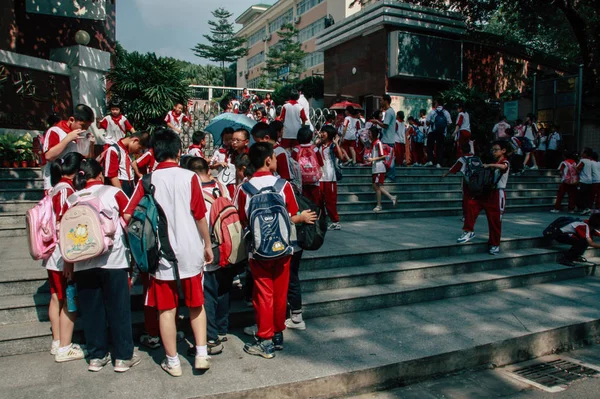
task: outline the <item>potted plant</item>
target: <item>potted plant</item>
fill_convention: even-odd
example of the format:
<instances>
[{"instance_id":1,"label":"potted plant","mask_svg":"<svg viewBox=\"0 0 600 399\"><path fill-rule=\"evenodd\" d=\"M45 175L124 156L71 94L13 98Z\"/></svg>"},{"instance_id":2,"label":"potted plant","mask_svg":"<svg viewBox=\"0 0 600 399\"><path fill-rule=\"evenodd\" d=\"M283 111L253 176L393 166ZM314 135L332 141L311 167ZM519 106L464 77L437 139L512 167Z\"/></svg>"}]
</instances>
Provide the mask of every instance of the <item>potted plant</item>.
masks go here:
<instances>
[{"instance_id":1,"label":"potted plant","mask_svg":"<svg viewBox=\"0 0 600 399\"><path fill-rule=\"evenodd\" d=\"M16 136L9 134L0 135L0 153L2 160L2 167L7 167L5 168L11 167L16 156L15 146L14 144L16 140Z\"/></svg>"},{"instance_id":2,"label":"potted plant","mask_svg":"<svg viewBox=\"0 0 600 399\"><path fill-rule=\"evenodd\" d=\"M28 133L20 137L18 137L14 144L17 154L16 160L18 167L27 167L29 162L33 157L33 145L31 137Z\"/></svg>"}]
</instances>

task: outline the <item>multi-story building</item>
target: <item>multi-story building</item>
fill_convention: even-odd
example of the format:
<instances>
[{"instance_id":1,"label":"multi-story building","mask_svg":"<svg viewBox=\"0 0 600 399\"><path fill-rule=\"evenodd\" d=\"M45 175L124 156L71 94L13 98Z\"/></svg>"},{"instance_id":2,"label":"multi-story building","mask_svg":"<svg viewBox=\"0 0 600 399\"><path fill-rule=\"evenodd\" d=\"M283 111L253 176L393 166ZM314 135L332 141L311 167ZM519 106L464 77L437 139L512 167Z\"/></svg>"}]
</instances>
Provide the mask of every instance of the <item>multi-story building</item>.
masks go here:
<instances>
[{"instance_id":1,"label":"multi-story building","mask_svg":"<svg viewBox=\"0 0 600 399\"><path fill-rule=\"evenodd\" d=\"M324 71L324 53L315 51L316 46L315 39L325 28L325 20L329 16L335 21L339 21L360 10L357 6L350 8L349 6L352 0L279 0L274 5L260 4L251 6L236 19L236 23L241 24L242 28L235 35L247 37L248 55L237 60L237 87L257 87L262 77L269 49L279 43L277 32L284 24L291 23L299 31L298 39L302 44L302 48L307 54L304 60L304 71L301 77L316 75L322 75Z\"/></svg>"}]
</instances>

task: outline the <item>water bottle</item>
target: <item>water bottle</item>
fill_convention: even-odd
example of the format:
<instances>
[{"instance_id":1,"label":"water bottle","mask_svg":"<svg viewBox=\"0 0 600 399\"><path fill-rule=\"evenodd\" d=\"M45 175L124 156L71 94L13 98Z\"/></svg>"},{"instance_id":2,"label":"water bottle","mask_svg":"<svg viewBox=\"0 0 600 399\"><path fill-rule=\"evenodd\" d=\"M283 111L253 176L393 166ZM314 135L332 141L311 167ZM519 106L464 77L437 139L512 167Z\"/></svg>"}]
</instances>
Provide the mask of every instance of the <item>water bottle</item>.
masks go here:
<instances>
[{"instance_id":1,"label":"water bottle","mask_svg":"<svg viewBox=\"0 0 600 399\"><path fill-rule=\"evenodd\" d=\"M76 285L72 280L68 280L67 285L66 293L67 305L67 310L70 312L76 312L78 308L77 309L76 295L77 297L76 289Z\"/></svg>"}]
</instances>

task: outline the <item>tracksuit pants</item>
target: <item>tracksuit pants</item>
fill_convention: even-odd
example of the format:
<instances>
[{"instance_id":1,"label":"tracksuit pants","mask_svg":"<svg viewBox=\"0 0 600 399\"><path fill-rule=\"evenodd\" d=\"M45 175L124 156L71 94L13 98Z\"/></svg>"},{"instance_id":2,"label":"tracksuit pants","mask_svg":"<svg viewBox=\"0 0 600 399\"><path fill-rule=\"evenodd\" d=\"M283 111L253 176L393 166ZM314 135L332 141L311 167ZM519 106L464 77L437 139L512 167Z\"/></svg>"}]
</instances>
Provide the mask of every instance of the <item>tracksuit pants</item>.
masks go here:
<instances>
[{"instance_id":1,"label":"tracksuit pants","mask_svg":"<svg viewBox=\"0 0 600 399\"><path fill-rule=\"evenodd\" d=\"M444 156L444 134L440 134L433 132L428 134L427 144L428 156L428 162L432 162L434 165L438 164L442 164Z\"/></svg>"},{"instance_id":2,"label":"tracksuit pants","mask_svg":"<svg viewBox=\"0 0 600 399\"><path fill-rule=\"evenodd\" d=\"M394 145L395 165L398 166L402 166L404 162L406 159L406 145L407 144L395 142Z\"/></svg>"},{"instance_id":3,"label":"tracksuit pants","mask_svg":"<svg viewBox=\"0 0 600 399\"><path fill-rule=\"evenodd\" d=\"M233 275L234 271L229 267L224 268L222 267L216 270L204 272L204 278L203 285L205 301L204 307L206 312L207 322L207 339L210 341L216 341L219 335L223 335L227 334L229 325L230 290L233 280Z\"/></svg>"},{"instance_id":4,"label":"tracksuit pants","mask_svg":"<svg viewBox=\"0 0 600 399\"><path fill-rule=\"evenodd\" d=\"M571 184L563 183L560 184L558 191L557 196L555 203L554 209L560 210L562 201L565 195L568 194L568 207L569 211L574 211L576 205L577 195L577 185Z\"/></svg>"},{"instance_id":5,"label":"tracksuit pants","mask_svg":"<svg viewBox=\"0 0 600 399\"><path fill-rule=\"evenodd\" d=\"M334 223L340 222L339 215L337 209L337 182L323 182L323 180L320 184L320 188L323 200L323 205L330 219Z\"/></svg>"},{"instance_id":6,"label":"tracksuit pants","mask_svg":"<svg viewBox=\"0 0 600 399\"><path fill-rule=\"evenodd\" d=\"M570 260L574 260L582 256L585 252L588 246L587 240L576 236L564 233L560 233L553 238L558 242L566 244L571 245L571 247L567 252L565 256Z\"/></svg>"},{"instance_id":7,"label":"tracksuit pants","mask_svg":"<svg viewBox=\"0 0 600 399\"><path fill-rule=\"evenodd\" d=\"M578 201L580 210L591 209L593 204L593 184L587 184L581 183L580 186L578 196Z\"/></svg>"},{"instance_id":8,"label":"tracksuit pants","mask_svg":"<svg viewBox=\"0 0 600 399\"><path fill-rule=\"evenodd\" d=\"M287 298L290 279L290 270L291 256L268 261L260 261L253 259L249 260L250 268L254 281L253 297L252 300L255 311L256 320L258 328L257 337L261 339L268 340L272 339L275 332L280 332L285 330L285 322L287 314Z\"/></svg>"},{"instance_id":9,"label":"tracksuit pants","mask_svg":"<svg viewBox=\"0 0 600 399\"><path fill-rule=\"evenodd\" d=\"M498 189L493 191L485 197L479 198L469 198L467 204L467 212L465 216L465 221L463 227L463 231L474 231L475 222L481 210L485 210L489 228L489 237L488 244L491 246L499 246L501 237L501 221L505 206L505 194L503 189Z\"/></svg>"}]
</instances>

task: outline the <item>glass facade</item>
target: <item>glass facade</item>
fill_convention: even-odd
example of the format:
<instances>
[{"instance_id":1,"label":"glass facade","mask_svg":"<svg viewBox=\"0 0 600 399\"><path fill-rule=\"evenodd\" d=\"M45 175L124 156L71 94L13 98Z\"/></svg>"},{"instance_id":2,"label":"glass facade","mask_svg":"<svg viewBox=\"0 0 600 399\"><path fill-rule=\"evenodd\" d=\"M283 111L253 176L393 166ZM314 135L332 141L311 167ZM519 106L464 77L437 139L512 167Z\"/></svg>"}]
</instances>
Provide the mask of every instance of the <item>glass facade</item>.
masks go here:
<instances>
[{"instance_id":1,"label":"glass facade","mask_svg":"<svg viewBox=\"0 0 600 399\"><path fill-rule=\"evenodd\" d=\"M316 35L325 29L325 18L321 18L304 28L299 31L298 35L298 39L300 42L304 42L308 40Z\"/></svg>"},{"instance_id":2,"label":"glass facade","mask_svg":"<svg viewBox=\"0 0 600 399\"><path fill-rule=\"evenodd\" d=\"M325 0L301 0L296 6L297 15L299 16L305 13L312 8L322 3Z\"/></svg>"},{"instance_id":3,"label":"glass facade","mask_svg":"<svg viewBox=\"0 0 600 399\"><path fill-rule=\"evenodd\" d=\"M284 25L288 23L291 23L293 18L293 9L291 8L271 22L269 24L269 31L270 33L274 32L278 30Z\"/></svg>"}]
</instances>

